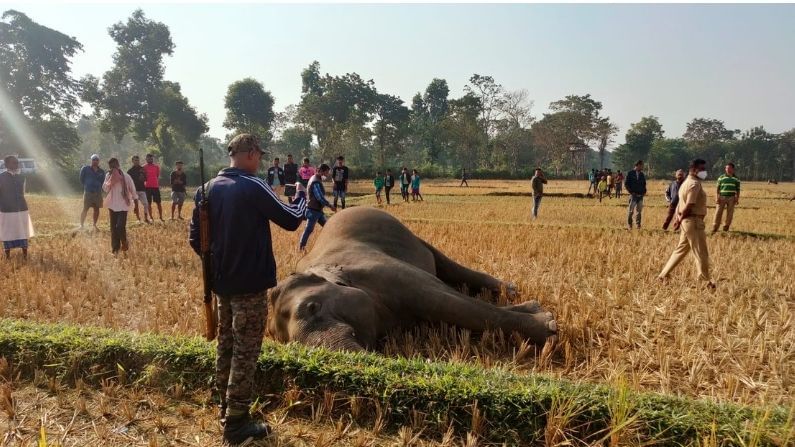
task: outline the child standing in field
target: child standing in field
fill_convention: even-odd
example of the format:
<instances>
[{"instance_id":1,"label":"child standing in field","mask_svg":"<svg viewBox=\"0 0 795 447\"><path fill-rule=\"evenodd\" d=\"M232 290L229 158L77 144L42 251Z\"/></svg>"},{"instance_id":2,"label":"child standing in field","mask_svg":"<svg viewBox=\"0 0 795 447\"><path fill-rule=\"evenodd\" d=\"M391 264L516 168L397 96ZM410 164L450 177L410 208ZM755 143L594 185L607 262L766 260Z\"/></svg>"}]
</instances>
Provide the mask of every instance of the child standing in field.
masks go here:
<instances>
[{"instance_id":1,"label":"child standing in field","mask_svg":"<svg viewBox=\"0 0 795 447\"><path fill-rule=\"evenodd\" d=\"M3 247L6 259L10 258L10 249L21 248L24 258L27 258L28 250L28 240L34 234L26 200L24 196L25 188L25 178L20 175L19 162L15 156L9 156L4 159L6 171L0 174L0 238L3 242Z\"/></svg>"},{"instance_id":2,"label":"child standing in field","mask_svg":"<svg viewBox=\"0 0 795 447\"><path fill-rule=\"evenodd\" d=\"M384 186L384 179L381 175L380 170L376 175L374 179L375 194L377 202L380 205L382 202L381 196L381 192Z\"/></svg>"},{"instance_id":3,"label":"child standing in field","mask_svg":"<svg viewBox=\"0 0 795 447\"><path fill-rule=\"evenodd\" d=\"M412 172L411 180L412 196L412 200L416 202L418 198L420 201L424 201L420 192L420 184L421 180L417 170L415 168Z\"/></svg>"},{"instance_id":4,"label":"child standing in field","mask_svg":"<svg viewBox=\"0 0 795 447\"><path fill-rule=\"evenodd\" d=\"M601 203L603 197L607 192L607 180L605 176L602 176L599 181L598 186L597 184L599 202Z\"/></svg>"}]
</instances>

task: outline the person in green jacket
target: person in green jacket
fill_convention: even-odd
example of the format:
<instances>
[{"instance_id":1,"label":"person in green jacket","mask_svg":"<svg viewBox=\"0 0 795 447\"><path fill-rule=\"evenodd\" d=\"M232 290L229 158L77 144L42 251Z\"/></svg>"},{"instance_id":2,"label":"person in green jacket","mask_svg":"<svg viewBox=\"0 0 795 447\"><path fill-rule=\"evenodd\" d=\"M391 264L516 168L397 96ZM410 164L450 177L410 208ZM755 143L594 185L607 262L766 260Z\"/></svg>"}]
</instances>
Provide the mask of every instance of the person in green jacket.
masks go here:
<instances>
[{"instance_id":1,"label":"person in green jacket","mask_svg":"<svg viewBox=\"0 0 795 447\"><path fill-rule=\"evenodd\" d=\"M732 222L735 206L739 204L740 192L740 181L735 175L735 164L730 162L725 167L725 174L721 175L717 180L716 201L716 210L713 224L712 233L716 233L721 225L722 217L724 209L726 210L726 220L723 226L723 231L728 231Z\"/></svg>"},{"instance_id":2,"label":"person in green jacket","mask_svg":"<svg viewBox=\"0 0 795 447\"><path fill-rule=\"evenodd\" d=\"M379 170L376 174L374 180L375 194L377 202L380 205L382 202L381 196L381 192L384 186L384 178Z\"/></svg>"}]
</instances>

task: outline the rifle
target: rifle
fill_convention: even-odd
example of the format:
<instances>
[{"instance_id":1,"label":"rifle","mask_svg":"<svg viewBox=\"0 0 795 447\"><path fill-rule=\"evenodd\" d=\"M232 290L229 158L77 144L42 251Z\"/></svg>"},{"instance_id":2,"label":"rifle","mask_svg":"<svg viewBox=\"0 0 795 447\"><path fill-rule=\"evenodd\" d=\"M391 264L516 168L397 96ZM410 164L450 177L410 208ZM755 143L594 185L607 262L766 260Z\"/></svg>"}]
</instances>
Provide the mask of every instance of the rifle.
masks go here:
<instances>
[{"instance_id":1,"label":"rifle","mask_svg":"<svg viewBox=\"0 0 795 447\"><path fill-rule=\"evenodd\" d=\"M205 336L208 341L215 339L217 327L217 310L212 292L210 227L209 204L208 198L205 188L203 150L199 147L200 162L201 200L199 206L200 248L202 265L203 289L203 297L206 327L205 328Z\"/></svg>"}]
</instances>

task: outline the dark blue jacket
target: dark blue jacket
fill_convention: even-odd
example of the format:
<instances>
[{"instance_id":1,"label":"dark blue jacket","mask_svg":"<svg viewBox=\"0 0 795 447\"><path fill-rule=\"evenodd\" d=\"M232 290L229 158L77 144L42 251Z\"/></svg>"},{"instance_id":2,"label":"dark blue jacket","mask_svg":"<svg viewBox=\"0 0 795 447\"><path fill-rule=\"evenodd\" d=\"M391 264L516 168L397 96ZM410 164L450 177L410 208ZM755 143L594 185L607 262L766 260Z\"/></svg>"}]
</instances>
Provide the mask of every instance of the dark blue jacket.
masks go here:
<instances>
[{"instance_id":1,"label":"dark blue jacket","mask_svg":"<svg viewBox=\"0 0 795 447\"><path fill-rule=\"evenodd\" d=\"M646 182L645 176L643 172L638 172L634 170L630 170L627 174L625 178L625 188L629 193L637 195L645 195L647 191Z\"/></svg>"},{"instance_id":2,"label":"dark blue jacket","mask_svg":"<svg viewBox=\"0 0 795 447\"><path fill-rule=\"evenodd\" d=\"M675 179L670 184L665 193L666 199L669 203L670 206L675 207L677 206L679 201L678 192L680 185Z\"/></svg>"},{"instance_id":3,"label":"dark blue jacket","mask_svg":"<svg viewBox=\"0 0 795 447\"><path fill-rule=\"evenodd\" d=\"M12 213L28 211L28 206L24 196L25 186L25 177L21 175L14 175L7 171L0 174L0 213Z\"/></svg>"},{"instance_id":4,"label":"dark blue jacket","mask_svg":"<svg viewBox=\"0 0 795 447\"><path fill-rule=\"evenodd\" d=\"M213 292L223 296L228 296L261 292L276 285L276 265L273 253L270 229L270 221L290 232L298 228L304 216L306 202L303 196L291 205L282 202L264 180L236 168L227 168L220 171L217 177L209 182L208 196L210 221ZM196 206L190 224L189 243L196 253L200 254L199 207L202 197L200 188L195 195Z\"/></svg>"}]
</instances>

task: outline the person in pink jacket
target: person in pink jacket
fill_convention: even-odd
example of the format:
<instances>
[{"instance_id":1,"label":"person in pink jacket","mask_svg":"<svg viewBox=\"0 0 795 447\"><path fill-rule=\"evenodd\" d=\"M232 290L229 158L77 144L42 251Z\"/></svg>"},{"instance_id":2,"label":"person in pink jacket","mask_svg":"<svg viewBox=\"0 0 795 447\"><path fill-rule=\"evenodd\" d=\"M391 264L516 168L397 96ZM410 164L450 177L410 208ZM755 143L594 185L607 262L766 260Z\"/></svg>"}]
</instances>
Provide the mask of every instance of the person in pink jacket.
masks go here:
<instances>
[{"instance_id":1,"label":"person in pink jacket","mask_svg":"<svg viewBox=\"0 0 795 447\"><path fill-rule=\"evenodd\" d=\"M120 249L123 251L128 251L128 242L126 232L127 215L137 196L135 185L130 175L120 169L119 161L115 158L111 158L108 163L109 169L107 173L102 187L107 194L104 200L104 206L109 209L110 216L111 242L112 253L116 255Z\"/></svg>"},{"instance_id":2,"label":"person in pink jacket","mask_svg":"<svg viewBox=\"0 0 795 447\"><path fill-rule=\"evenodd\" d=\"M299 176L299 182L305 187L306 187L310 178L315 175L316 171L314 167L310 165L310 161L309 158L303 158L303 165L300 167L298 172Z\"/></svg>"}]
</instances>

